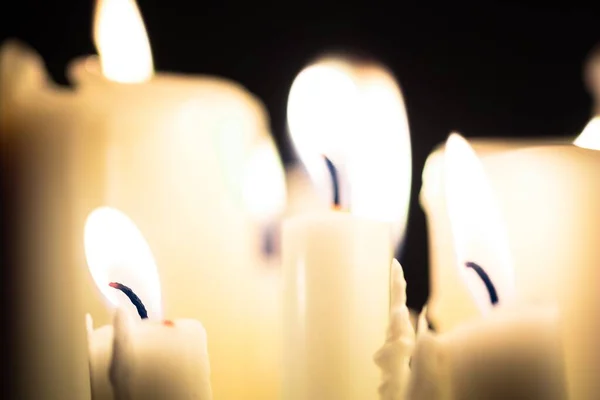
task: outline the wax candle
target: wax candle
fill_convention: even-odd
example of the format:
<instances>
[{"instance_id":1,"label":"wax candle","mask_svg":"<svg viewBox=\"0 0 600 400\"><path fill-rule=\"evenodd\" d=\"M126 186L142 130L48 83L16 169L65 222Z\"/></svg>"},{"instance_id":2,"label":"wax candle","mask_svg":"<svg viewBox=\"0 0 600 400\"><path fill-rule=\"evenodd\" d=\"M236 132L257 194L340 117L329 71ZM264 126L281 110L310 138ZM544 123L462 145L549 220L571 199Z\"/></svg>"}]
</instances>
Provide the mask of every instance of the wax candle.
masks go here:
<instances>
[{"instance_id":1,"label":"wax candle","mask_svg":"<svg viewBox=\"0 0 600 400\"><path fill-rule=\"evenodd\" d=\"M376 150L400 143L393 135L407 135L400 93L381 72L373 73L372 80L363 87L346 64L327 61L302 71L292 86L288 106L288 120L292 137L299 153L315 182L319 185L322 171L327 171L330 199L336 210L317 211L289 218L284 223L282 236L284 307L284 336L283 397L288 399L340 398L349 399L374 399L378 397L379 372L372 356L385 338L389 304L389 280L394 234L404 230L400 216L404 210L389 202L391 198L402 201L394 187L379 185L369 186L366 181L366 171L379 178L399 172L386 162L363 163L369 157L374 157ZM366 129L370 110L376 107L378 100L392 129L375 130L373 142L367 142L357 124ZM372 97L361 97L361 90L375 92ZM368 168L361 172L354 163L360 163ZM350 203L350 212L339 211ZM345 136L334 137L337 132L344 132ZM373 212L369 215L369 203ZM391 215L384 215L386 209Z\"/></svg>"},{"instance_id":2,"label":"wax candle","mask_svg":"<svg viewBox=\"0 0 600 400\"><path fill-rule=\"evenodd\" d=\"M89 398L89 379L87 374L83 298L81 283L84 270L72 260L74 237L69 228L72 223L71 211L74 206L71 195L73 190L70 179L71 166L68 161L74 138L68 111L72 103L68 94L56 87L43 71L41 58L14 41L7 41L0 50L0 131L1 149L0 160L2 204L0 214L4 247L1 251L3 304L3 334L5 350L3 369L10 372L11 378L3 389L8 398L78 400Z\"/></svg>"},{"instance_id":3,"label":"wax candle","mask_svg":"<svg viewBox=\"0 0 600 400\"><path fill-rule=\"evenodd\" d=\"M503 226L503 218L483 166L464 138L454 133L447 141L445 160L446 195L449 219L454 238L455 266L477 312L470 316L471 321L463 323L446 333L436 336L426 334L420 338L413 359L413 374L409 398L475 399L480 398L566 398L566 392L558 315L556 305L536 307L527 304L516 307L517 293L510 250Z\"/></svg>"},{"instance_id":4,"label":"wax candle","mask_svg":"<svg viewBox=\"0 0 600 400\"><path fill-rule=\"evenodd\" d=\"M161 321L160 288L157 269L149 247L134 222L118 210L106 207L91 214L86 225L86 254L91 272L100 289L113 304L122 306L115 316L114 326L105 326L94 330L92 318L88 315L87 319L91 382L93 399L143 399L147 398L164 399L211 399L210 370L208 357L206 331L199 321L188 319L179 319L172 321ZM117 282L110 282L115 277L131 286Z\"/></svg>"},{"instance_id":5,"label":"wax candle","mask_svg":"<svg viewBox=\"0 0 600 400\"><path fill-rule=\"evenodd\" d=\"M382 371L382 380L379 390L381 400L389 400L404 399L409 381L410 372L409 363L415 340L415 329L411 323L409 311L406 305L406 283L401 265L395 258L392 263L391 278L391 296L390 319L385 343L375 355L375 361Z\"/></svg>"}]
</instances>

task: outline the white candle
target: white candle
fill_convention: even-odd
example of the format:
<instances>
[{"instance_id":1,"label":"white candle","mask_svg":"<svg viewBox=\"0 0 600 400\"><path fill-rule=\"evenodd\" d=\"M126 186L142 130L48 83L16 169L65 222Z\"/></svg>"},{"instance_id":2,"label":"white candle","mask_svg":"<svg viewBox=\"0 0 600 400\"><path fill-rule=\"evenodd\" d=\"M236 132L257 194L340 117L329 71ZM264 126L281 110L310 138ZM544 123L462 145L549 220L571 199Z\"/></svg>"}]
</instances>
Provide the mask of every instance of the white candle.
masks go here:
<instances>
[{"instance_id":1,"label":"white candle","mask_svg":"<svg viewBox=\"0 0 600 400\"><path fill-rule=\"evenodd\" d=\"M388 76L378 71L362 76L368 83L361 87L360 74L354 75L348 64L326 61L301 72L291 89L288 107L290 131L298 152L317 184L323 183L321 173L326 171L327 182L335 189L327 191L337 206L351 203L351 213L329 210L289 218L283 225L284 363L283 397L287 399L377 399L380 374L372 358L384 339L389 307L389 273L393 244L403 230L404 199L387 177L406 172L392 167L398 165L382 153L382 160L374 160L376 150L391 147L403 152L405 148L395 146L408 137L401 95ZM389 129L367 131L368 124L370 112L379 104L384 111L383 116L390 124ZM390 185L369 185L366 178L370 173L371 181L386 182ZM411 186L409 177L400 184ZM368 167L359 172L357 163ZM362 96L361 91L375 94ZM374 138L368 137L367 132L375 134ZM371 156L374 162L364 163Z\"/></svg>"},{"instance_id":2,"label":"white candle","mask_svg":"<svg viewBox=\"0 0 600 400\"><path fill-rule=\"evenodd\" d=\"M157 269L149 247L141 233L130 219L116 209L102 208L91 214L86 225L85 246L90 270L99 288L111 303L121 307L115 317L114 328L106 325L94 331L92 319L89 315L87 320L91 378L93 399L142 399L151 397L157 399L211 399L210 371L207 348L206 331L198 321L184 319L161 321L160 287ZM137 295L142 302L143 310L135 308L131 299L118 290L121 286L114 281L122 282ZM142 322L135 320L147 316Z\"/></svg>"},{"instance_id":3,"label":"white candle","mask_svg":"<svg viewBox=\"0 0 600 400\"><path fill-rule=\"evenodd\" d=\"M23 399L78 400L89 398L89 381L87 373L83 297L81 284L85 271L72 259L75 239L71 230L73 201L69 158L75 135L70 124L71 99L66 92L57 88L44 73L42 59L15 41L7 41L0 51L0 164L2 237L8 245L2 249L1 263L3 270L2 289L10 301L3 303L2 307L6 322L3 326L3 339L6 350L4 368L11 373L10 383L4 389L9 397Z\"/></svg>"},{"instance_id":4,"label":"white candle","mask_svg":"<svg viewBox=\"0 0 600 400\"><path fill-rule=\"evenodd\" d=\"M517 291L510 252L502 217L495 200L495 194L489 184L482 165L466 140L454 133L447 141L445 158L446 198L455 247L455 267L471 298L474 311L470 317L473 321L465 323L438 337L425 336L420 342L413 358L414 374L409 398L477 399L482 398L543 398L562 399L567 397L559 335L559 320L555 305L543 308L528 306L516 307ZM468 265L468 260L476 263Z\"/></svg>"},{"instance_id":5,"label":"white candle","mask_svg":"<svg viewBox=\"0 0 600 400\"><path fill-rule=\"evenodd\" d=\"M76 167L76 232L82 232L86 218L95 209L102 206L116 207L130 216L144 233L159 265L165 310L169 316L201 319L212 337L219 337L208 344L213 357L215 396L226 398L254 397L268 399L278 397L280 347L272 344L280 340L278 270L265 268L262 237L266 226L275 224L284 199L282 166L269 133L266 112L260 101L238 84L216 77L196 77L162 73L152 74L151 56L142 22L134 2L129 0L98 1L94 35L101 59L87 58L74 62L68 73L76 86L77 108L75 115L77 139L73 162ZM111 320L90 276L88 283L87 309L101 325ZM261 182L262 205L246 189L256 187L256 182ZM267 157L268 170L258 159ZM78 258L83 262L83 248L79 248Z\"/></svg>"},{"instance_id":6,"label":"white candle","mask_svg":"<svg viewBox=\"0 0 600 400\"><path fill-rule=\"evenodd\" d=\"M116 400L142 400L146 399L169 400L212 400L212 394L210 382L210 366L208 356L206 331L199 321L188 319L179 319L175 321L134 321L126 313L118 312L115 317L113 348L110 375Z\"/></svg>"}]
</instances>

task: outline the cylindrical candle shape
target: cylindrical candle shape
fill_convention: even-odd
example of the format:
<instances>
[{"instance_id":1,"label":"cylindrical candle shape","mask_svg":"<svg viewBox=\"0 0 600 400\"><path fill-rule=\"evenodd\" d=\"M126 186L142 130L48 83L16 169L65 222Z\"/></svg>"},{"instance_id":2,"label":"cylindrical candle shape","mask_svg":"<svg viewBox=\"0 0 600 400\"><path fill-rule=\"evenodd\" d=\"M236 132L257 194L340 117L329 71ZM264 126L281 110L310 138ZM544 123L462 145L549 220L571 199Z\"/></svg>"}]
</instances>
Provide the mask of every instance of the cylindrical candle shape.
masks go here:
<instances>
[{"instance_id":1,"label":"cylindrical candle shape","mask_svg":"<svg viewBox=\"0 0 600 400\"><path fill-rule=\"evenodd\" d=\"M117 311L114 324L114 334L110 376L116 400L212 400L212 392L210 382L210 367L207 348L207 334L201 323L195 320L185 319L163 322L146 320L142 321L133 320L123 312Z\"/></svg>"},{"instance_id":2,"label":"cylindrical candle shape","mask_svg":"<svg viewBox=\"0 0 600 400\"><path fill-rule=\"evenodd\" d=\"M45 75L41 61L38 56L15 42L7 42L0 51L0 86L1 188L2 198L0 210L2 224L2 272L3 344L8 353L4 358L3 371L10 371L11 378L3 392L7 397L20 399L77 400L89 398L89 383L85 337L84 311L81 297L83 268L73 262L73 236L70 230L73 207L70 157L74 138L68 111L72 103L71 97L54 86Z\"/></svg>"},{"instance_id":3,"label":"cylindrical candle shape","mask_svg":"<svg viewBox=\"0 0 600 400\"><path fill-rule=\"evenodd\" d=\"M389 308L389 274L392 257L390 242L390 226L385 223L363 220L345 213L332 211L291 218L285 222L283 228L284 346L284 374L283 397L287 400L329 399L362 400L377 399L381 374L372 358L384 340Z\"/></svg>"},{"instance_id":4,"label":"cylindrical candle shape","mask_svg":"<svg viewBox=\"0 0 600 400\"><path fill-rule=\"evenodd\" d=\"M567 400L562 355L560 347L558 314L556 309L532 309L524 310L499 310L492 313L490 317L464 325L448 333L437 336L427 332L420 335L411 361L412 373L407 400L427 400L524 399Z\"/></svg>"},{"instance_id":5,"label":"cylindrical candle shape","mask_svg":"<svg viewBox=\"0 0 600 400\"><path fill-rule=\"evenodd\" d=\"M259 204L260 218L253 215L257 210L256 199L244 192L244 185L256 187L255 183L269 184L282 177L276 173L270 178L256 168L257 149L263 148L270 157L270 168L281 168L268 128L267 113L260 101L237 83L214 77L196 77L162 73L149 77L147 51L141 57L132 57L138 49L147 49L142 23L130 0L100 1L96 37L102 66L91 58L74 63L69 72L75 87L80 110L76 117L78 138L76 157L78 190L76 194L77 232L83 233L83 226L90 212L99 206L112 206L124 210L144 233L158 265L166 315L172 318L187 317L201 320L210 336L218 339L210 342L214 375L213 388L217 398L278 398L280 346L274 345L280 338L278 270L265 268L261 253L261 244L255 238L264 231L263 223L272 223L275 215ZM99 325L109 322L109 317L90 276L86 284L89 290L86 306ZM276 190L262 191L261 198L273 207L281 207L281 186ZM111 66L113 62L127 70L122 73ZM79 257L83 265L83 248L79 248ZM142 43L132 44L131 39L138 39ZM251 168L253 176L245 175ZM135 38L126 36L133 31Z\"/></svg>"}]
</instances>

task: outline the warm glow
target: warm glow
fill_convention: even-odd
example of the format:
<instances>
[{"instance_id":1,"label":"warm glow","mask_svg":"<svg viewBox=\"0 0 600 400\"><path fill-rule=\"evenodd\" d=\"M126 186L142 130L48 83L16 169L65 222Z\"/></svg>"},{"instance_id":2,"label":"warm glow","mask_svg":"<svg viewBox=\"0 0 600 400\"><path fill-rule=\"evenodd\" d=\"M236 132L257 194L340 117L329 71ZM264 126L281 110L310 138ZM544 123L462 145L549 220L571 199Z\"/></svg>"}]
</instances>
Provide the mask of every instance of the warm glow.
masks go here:
<instances>
[{"instance_id":1,"label":"warm glow","mask_svg":"<svg viewBox=\"0 0 600 400\"><path fill-rule=\"evenodd\" d=\"M311 176L321 191L331 195L330 178L321 155L326 155L335 165L339 171L341 184L341 204L355 215L393 223L394 242L402 237L406 225L411 181L411 155L409 129L402 94L392 75L380 66L367 64L353 63L340 59L325 59L304 69L296 78L291 88L288 101L288 122L290 133L296 149Z\"/></svg>"},{"instance_id":2,"label":"warm glow","mask_svg":"<svg viewBox=\"0 0 600 400\"><path fill-rule=\"evenodd\" d=\"M465 262L474 262L483 268L491 279L497 291L500 304L506 304L515 298L515 283L514 270L505 226L491 186L480 160L469 144L460 134L452 133L446 142L445 155L445 185L447 207L454 241L458 267L477 303L483 311L491 309L489 294L482 281L472 269L465 266Z\"/></svg>"},{"instance_id":3,"label":"warm glow","mask_svg":"<svg viewBox=\"0 0 600 400\"><path fill-rule=\"evenodd\" d=\"M244 180L243 193L244 201L245 205L252 215L260 220L267 220L281 214L285 208L286 197L285 178L282 165L276 149L274 145L271 141L264 141L254 149L245 169L246 173Z\"/></svg>"},{"instance_id":4,"label":"warm glow","mask_svg":"<svg viewBox=\"0 0 600 400\"><path fill-rule=\"evenodd\" d=\"M95 282L102 293L114 307L122 307L135 313L135 309L127 297L117 290L109 286L109 282L118 282L131 288L143 302L148 312L149 318L161 318L162 311L161 304L161 291L157 268L150 247L133 221L120 211L109 207L96 208L87 218L84 233L84 241L86 257L90 272Z\"/></svg>"},{"instance_id":5,"label":"warm glow","mask_svg":"<svg viewBox=\"0 0 600 400\"><path fill-rule=\"evenodd\" d=\"M574 142L575 145L579 147L596 150L600 150L600 116L597 116L592 119L589 122L581 133Z\"/></svg>"},{"instance_id":6,"label":"warm glow","mask_svg":"<svg viewBox=\"0 0 600 400\"><path fill-rule=\"evenodd\" d=\"M112 81L123 83L138 83L150 79L153 73L153 64L150 46L145 27L139 10L134 0L97 0L94 25L94 41L99 54L103 73L106 78Z\"/></svg>"}]
</instances>

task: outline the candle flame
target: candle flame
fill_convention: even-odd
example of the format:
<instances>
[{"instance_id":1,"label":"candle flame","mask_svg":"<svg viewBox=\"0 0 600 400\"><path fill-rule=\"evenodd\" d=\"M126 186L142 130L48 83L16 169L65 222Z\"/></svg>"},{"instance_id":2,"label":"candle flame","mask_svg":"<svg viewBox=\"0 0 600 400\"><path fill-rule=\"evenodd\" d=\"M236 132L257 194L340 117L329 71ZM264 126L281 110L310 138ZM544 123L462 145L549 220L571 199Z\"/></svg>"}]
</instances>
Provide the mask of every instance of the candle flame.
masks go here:
<instances>
[{"instance_id":1,"label":"candle flame","mask_svg":"<svg viewBox=\"0 0 600 400\"><path fill-rule=\"evenodd\" d=\"M486 285L472 268L466 268L469 262L481 267L492 283L500 303L510 302L516 296L514 270L505 226L490 183L479 159L467 141L460 134L454 133L447 139L445 153L445 174L447 207L454 241L458 268L477 304L484 313L491 308L490 292L486 289Z\"/></svg>"},{"instance_id":2,"label":"candle flame","mask_svg":"<svg viewBox=\"0 0 600 400\"><path fill-rule=\"evenodd\" d=\"M106 299L115 307L122 307L132 311L132 315L137 315L137 311L126 296L111 287L111 282L120 282L131 288L144 304L150 318L160 318L162 312L161 307L161 291L157 267L148 244L134 222L123 213L113 208L107 207L96 208L88 217L84 231L84 240L85 252L89 270L97 286Z\"/></svg>"},{"instance_id":3,"label":"candle flame","mask_svg":"<svg viewBox=\"0 0 600 400\"><path fill-rule=\"evenodd\" d=\"M153 74L153 64L150 46L143 20L135 0L97 0L94 25L94 41L99 54L103 74L109 80L122 83L136 83L143 82L151 78Z\"/></svg>"},{"instance_id":4,"label":"candle flame","mask_svg":"<svg viewBox=\"0 0 600 400\"><path fill-rule=\"evenodd\" d=\"M595 150L600 150L600 116L596 116L590 120L584 129L579 136L575 139L574 144L579 147Z\"/></svg>"},{"instance_id":5,"label":"candle flame","mask_svg":"<svg viewBox=\"0 0 600 400\"><path fill-rule=\"evenodd\" d=\"M317 62L302 70L294 81L290 90L287 109L288 124L291 137L297 151L312 179L322 190L329 202L333 199L331 180L323 156L331 160L339 173L339 188L341 205L350 209L352 214L366 218L392 223L394 245L403 235L407 220L411 180L411 157L409 128L402 93L393 76L383 67L373 64L355 63L342 59L328 58Z\"/></svg>"}]
</instances>

